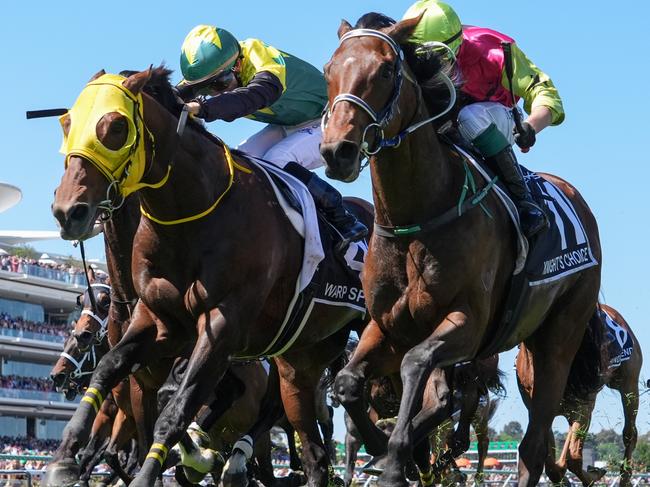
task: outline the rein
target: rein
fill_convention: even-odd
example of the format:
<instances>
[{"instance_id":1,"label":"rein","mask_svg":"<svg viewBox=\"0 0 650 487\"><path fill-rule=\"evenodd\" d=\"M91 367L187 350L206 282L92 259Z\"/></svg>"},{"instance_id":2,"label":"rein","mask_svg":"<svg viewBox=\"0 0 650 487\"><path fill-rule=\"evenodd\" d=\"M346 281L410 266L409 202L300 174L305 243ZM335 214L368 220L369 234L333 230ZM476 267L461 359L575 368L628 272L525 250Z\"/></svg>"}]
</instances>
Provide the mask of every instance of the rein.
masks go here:
<instances>
[{"instance_id":1,"label":"rein","mask_svg":"<svg viewBox=\"0 0 650 487\"><path fill-rule=\"evenodd\" d=\"M340 38L340 44L351 38L366 37L374 37L380 39L388 44L396 55L394 89L391 97L384 108L378 113L366 102L361 98L350 93L343 93L336 96L323 117L322 126L324 130L336 104L342 101L348 102L361 108L373 121L363 129L360 153L369 158L379 153L382 148L395 148L399 147L403 139L416 130L445 115L452 109L456 102L456 90L451 80L442 72L438 74L449 89L450 100L448 105L443 111L436 115L410 125L393 137L385 138L384 129L390 121L394 113L401 91L404 77L419 88L418 84L408 73L404 66L404 53L398 43L388 35L380 31L371 29L356 29L348 32ZM491 219L492 216L482 202L497 181L496 177L489 181L485 187L478 192L475 181L467 162L463 159L463 165L465 172L465 179L459 199L457 204L442 214L424 223L401 226L387 226L374 223L374 233L379 236L387 238L394 238L408 236L432 231L454 220L475 206L480 206ZM368 143L365 139L368 131L372 127L376 127L379 132L379 142L375 150L371 150ZM435 46L447 49L455 60L455 54L446 44L435 42ZM467 199L467 194L472 191L473 198Z\"/></svg>"},{"instance_id":2,"label":"rein","mask_svg":"<svg viewBox=\"0 0 650 487\"><path fill-rule=\"evenodd\" d=\"M362 37L376 37L387 43L396 55L394 87L392 95L384 108L377 112L366 102L362 98L350 93L342 93L337 95L329 106L325 107L325 113L322 120L322 129L325 130L328 121L336 104L343 101L348 102L359 107L370 116L371 122L363 130L360 152L367 158L377 154L384 148L395 148L399 147L403 139L416 130L445 115L452 109L456 102L456 89L449 77L443 73L438 74L450 91L450 100L448 106L439 114L409 126L393 137L385 138L384 129L392 119L401 91L404 77L419 88L418 84L404 67L404 52L396 41L386 34L380 31L371 29L356 29L348 32L340 38L340 45L348 39ZM373 151L366 140L366 135L371 128L377 128L379 143ZM453 51L444 43L435 43L449 51L455 59Z\"/></svg>"}]
</instances>

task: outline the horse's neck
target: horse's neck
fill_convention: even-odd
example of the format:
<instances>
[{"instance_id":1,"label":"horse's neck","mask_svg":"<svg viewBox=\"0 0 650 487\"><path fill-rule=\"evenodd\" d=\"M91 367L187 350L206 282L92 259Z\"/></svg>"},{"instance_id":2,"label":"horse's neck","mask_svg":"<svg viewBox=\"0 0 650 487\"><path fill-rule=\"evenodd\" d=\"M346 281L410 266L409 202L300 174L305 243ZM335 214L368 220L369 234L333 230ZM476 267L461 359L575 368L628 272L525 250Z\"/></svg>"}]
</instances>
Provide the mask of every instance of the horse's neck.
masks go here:
<instances>
[{"instance_id":1,"label":"horse's neck","mask_svg":"<svg viewBox=\"0 0 650 487\"><path fill-rule=\"evenodd\" d=\"M120 301L131 301L137 297L133 284L131 267L133 242L140 218L139 201L137 196L133 195L127 198L123 207L113 215L112 219L104 224L104 232L106 259L111 283L111 292L113 297Z\"/></svg>"},{"instance_id":2,"label":"horse's neck","mask_svg":"<svg viewBox=\"0 0 650 487\"><path fill-rule=\"evenodd\" d=\"M423 222L445 211L454 204L453 196L456 192L455 183L456 177L434 130L430 124L416 130L405 138L398 148L383 149L376 157L372 164L372 175L373 193L377 223L385 225L400 226ZM416 119L423 119L427 116L421 110Z\"/></svg>"},{"instance_id":3,"label":"horse's neck","mask_svg":"<svg viewBox=\"0 0 650 487\"><path fill-rule=\"evenodd\" d=\"M156 183L164 178L171 164L171 169L168 180L160 188L144 188L139 192L142 205L148 213L157 219L165 221L172 221L197 215L208 209L227 188L229 179L229 169L224 157L224 150L211 141L187 128L181 142L177 145L176 126L177 120L161 106L150 98L145 97L145 123L153 135L155 142L155 154L153 163L145 173L143 180L147 183Z\"/></svg>"}]
</instances>

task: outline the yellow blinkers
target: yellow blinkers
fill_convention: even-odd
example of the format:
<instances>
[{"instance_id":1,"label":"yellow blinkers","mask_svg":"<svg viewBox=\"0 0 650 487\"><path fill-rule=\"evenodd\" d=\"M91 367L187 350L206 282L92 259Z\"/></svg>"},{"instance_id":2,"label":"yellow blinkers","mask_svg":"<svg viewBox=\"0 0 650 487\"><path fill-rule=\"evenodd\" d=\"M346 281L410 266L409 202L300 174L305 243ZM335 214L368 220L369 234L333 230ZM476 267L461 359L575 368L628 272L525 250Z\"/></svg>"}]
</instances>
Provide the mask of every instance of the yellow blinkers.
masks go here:
<instances>
[{"instance_id":1,"label":"yellow blinkers","mask_svg":"<svg viewBox=\"0 0 650 487\"><path fill-rule=\"evenodd\" d=\"M169 173L158 183L151 185L140 182L146 167L145 145L141 139L144 132L154 139L144 125L142 95L135 95L123 86L124 77L112 74L105 74L87 84L68 113L60 118L62 125L66 116L70 116L70 126L68 135L64 137L60 150L65 156L65 167L67 167L70 156L80 156L88 160L111 182L116 182L120 192L124 197L144 186L160 187L167 179ZM128 134L125 144L117 150L112 150L104 146L97 136L96 127L103 116L112 112L116 112L124 116L128 124Z\"/></svg>"}]
</instances>

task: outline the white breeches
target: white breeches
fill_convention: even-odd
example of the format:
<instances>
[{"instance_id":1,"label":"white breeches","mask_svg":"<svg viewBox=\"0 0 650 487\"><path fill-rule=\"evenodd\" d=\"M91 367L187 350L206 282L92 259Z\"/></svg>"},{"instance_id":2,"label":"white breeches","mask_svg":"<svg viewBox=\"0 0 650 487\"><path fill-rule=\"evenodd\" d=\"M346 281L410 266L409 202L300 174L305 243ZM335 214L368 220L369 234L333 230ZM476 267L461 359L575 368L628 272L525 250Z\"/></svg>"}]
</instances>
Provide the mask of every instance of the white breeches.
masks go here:
<instances>
[{"instance_id":1,"label":"white breeches","mask_svg":"<svg viewBox=\"0 0 650 487\"><path fill-rule=\"evenodd\" d=\"M310 170L316 169L324 165L324 161L321 156L319 148L322 136L320 118L294 126L268 125L238 145L237 149L247 152L253 156L262 158L282 168L288 163L293 161Z\"/></svg>"}]
</instances>

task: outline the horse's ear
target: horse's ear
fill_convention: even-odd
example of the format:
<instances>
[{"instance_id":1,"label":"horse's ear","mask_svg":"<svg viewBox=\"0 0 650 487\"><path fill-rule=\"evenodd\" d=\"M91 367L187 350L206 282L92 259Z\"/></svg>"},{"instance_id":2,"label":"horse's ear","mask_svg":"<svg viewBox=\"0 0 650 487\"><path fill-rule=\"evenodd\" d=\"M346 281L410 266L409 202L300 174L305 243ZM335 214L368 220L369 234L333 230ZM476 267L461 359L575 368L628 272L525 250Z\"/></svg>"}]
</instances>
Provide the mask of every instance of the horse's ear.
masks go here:
<instances>
[{"instance_id":1,"label":"horse's ear","mask_svg":"<svg viewBox=\"0 0 650 487\"><path fill-rule=\"evenodd\" d=\"M147 70L140 72L134 74L130 76L123 82L123 86L135 95L141 92L144 87L151 77L153 71L151 65Z\"/></svg>"},{"instance_id":2,"label":"horse's ear","mask_svg":"<svg viewBox=\"0 0 650 487\"><path fill-rule=\"evenodd\" d=\"M89 83L93 81L106 74L105 70L103 69L102 69L99 71L90 78Z\"/></svg>"},{"instance_id":3,"label":"horse's ear","mask_svg":"<svg viewBox=\"0 0 650 487\"><path fill-rule=\"evenodd\" d=\"M422 18L426 10L423 10L419 16L413 18L405 19L397 23L385 32L393 38L396 42L400 44L407 41Z\"/></svg>"},{"instance_id":4,"label":"horse's ear","mask_svg":"<svg viewBox=\"0 0 650 487\"><path fill-rule=\"evenodd\" d=\"M352 25L344 19L342 19L342 20L337 33L339 40L344 35L353 29Z\"/></svg>"}]
</instances>

